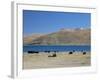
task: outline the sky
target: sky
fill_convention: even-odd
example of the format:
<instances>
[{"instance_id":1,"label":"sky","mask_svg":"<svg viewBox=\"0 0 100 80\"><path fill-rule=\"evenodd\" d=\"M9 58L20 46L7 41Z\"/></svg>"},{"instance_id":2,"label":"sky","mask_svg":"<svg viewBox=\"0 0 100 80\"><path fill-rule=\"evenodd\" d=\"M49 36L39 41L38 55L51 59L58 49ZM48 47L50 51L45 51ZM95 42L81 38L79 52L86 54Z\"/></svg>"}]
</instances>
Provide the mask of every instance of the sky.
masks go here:
<instances>
[{"instance_id":1,"label":"sky","mask_svg":"<svg viewBox=\"0 0 100 80\"><path fill-rule=\"evenodd\" d=\"M81 13L77 12L79 13L71 12L57 12L45 11L41 11L27 10L23 10L23 29L24 35L33 34L33 33L38 34L36 33L41 34L45 34L54 32L58 31L63 28L67 29L68 27L68 29L77 28L90 28L91 24L91 14L89 13Z\"/></svg>"}]
</instances>

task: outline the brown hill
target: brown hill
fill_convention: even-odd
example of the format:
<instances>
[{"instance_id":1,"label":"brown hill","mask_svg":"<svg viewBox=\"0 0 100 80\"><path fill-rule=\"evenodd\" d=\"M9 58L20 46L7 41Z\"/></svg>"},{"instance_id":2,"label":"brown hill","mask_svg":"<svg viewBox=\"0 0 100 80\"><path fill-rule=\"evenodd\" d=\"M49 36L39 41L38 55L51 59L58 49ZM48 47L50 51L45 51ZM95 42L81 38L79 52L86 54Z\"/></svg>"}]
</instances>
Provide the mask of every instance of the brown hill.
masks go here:
<instances>
[{"instance_id":1,"label":"brown hill","mask_svg":"<svg viewBox=\"0 0 100 80\"><path fill-rule=\"evenodd\" d=\"M90 36L91 32L90 29L65 29L61 30L57 32L45 35L40 36L35 38L34 40L32 36L31 39L28 40L32 40L28 42L31 42L29 44L36 45L40 44L38 45L68 45L66 44L70 45L68 44L73 45L77 45L90 44L91 42L91 34Z\"/></svg>"},{"instance_id":2,"label":"brown hill","mask_svg":"<svg viewBox=\"0 0 100 80\"><path fill-rule=\"evenodd\" d=\"M40 37L41 36L43 36L43 34L32 34L30 35L24 36L23 41L24 44L31 44L33 41L34 40Z\"/></svg>"}]
</instances>

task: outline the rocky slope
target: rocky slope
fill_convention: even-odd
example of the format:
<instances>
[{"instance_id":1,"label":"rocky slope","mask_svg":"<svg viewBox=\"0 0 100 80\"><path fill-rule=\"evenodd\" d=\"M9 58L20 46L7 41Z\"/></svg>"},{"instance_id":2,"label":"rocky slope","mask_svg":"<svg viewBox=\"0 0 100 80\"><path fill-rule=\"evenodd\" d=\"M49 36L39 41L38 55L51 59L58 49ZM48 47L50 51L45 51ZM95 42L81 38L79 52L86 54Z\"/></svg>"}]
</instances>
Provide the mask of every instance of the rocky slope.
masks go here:
<instances>
[{"instance_id":1,"label":"rocky slope","mask_svg":"<svg viewBox=\"0 0 100 80\"><path fill-rule=\"evenodd\" d=\"M60 30L60 31L45 35L37 35L39 36L35 35L30 37L24 38L24 43L30 44L33 45L89 45L91 42L91 33L90 29L62 29L64 30Z\"/></svg>"},{"instance_id":2,"label":"rocky slope","mask_svg":"<svg viewBox=\"0 0 100 80\"><path fill-rule=\"evenodd\" d=\"M36 37L33 36L28 38L29 39L28 42L27 41L27 39L24 39L25 44L27 42L28 44L35 45L86 45L91 43L91 33L90 29L64 29L60 30L60 31L45 35L41 35Z\"/></svg>"}]
</instances>

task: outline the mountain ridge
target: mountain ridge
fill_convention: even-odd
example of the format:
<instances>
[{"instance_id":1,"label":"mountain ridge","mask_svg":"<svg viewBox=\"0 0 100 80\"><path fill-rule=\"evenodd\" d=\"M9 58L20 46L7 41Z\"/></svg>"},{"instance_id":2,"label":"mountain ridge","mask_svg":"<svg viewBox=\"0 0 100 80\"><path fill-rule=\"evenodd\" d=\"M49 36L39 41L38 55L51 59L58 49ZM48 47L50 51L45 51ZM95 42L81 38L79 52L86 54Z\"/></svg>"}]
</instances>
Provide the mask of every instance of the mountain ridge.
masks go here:
<instances>
[{"instance_id":1,"label":"mountain ridge","mask_svg":"<svg viewBox=\"0 0 100 80\"><path fill-rule=\"evenodd\" d=\"M50 33L51 34L42 35L34 39L32 39L32 41L27 44L36 45L90 45L91 43L91 37L90 33L91 35L91 30L89 29L80 29L76 28L78 29L62 29L56 32Z\"/></svg>"}]
</instances>

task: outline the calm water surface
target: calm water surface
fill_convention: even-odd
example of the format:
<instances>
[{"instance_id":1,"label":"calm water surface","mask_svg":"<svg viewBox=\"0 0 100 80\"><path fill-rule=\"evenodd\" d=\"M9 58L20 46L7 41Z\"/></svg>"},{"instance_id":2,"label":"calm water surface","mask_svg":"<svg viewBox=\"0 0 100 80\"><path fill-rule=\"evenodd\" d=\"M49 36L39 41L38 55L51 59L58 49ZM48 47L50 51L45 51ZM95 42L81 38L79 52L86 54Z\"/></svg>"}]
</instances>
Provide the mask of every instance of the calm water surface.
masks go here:
<instances>
[{"instance_id":1,"label":"calm water surface","mask_svg":"<svg viewBox=\"0 0 100 80\"><path fill-rule=\"evenodd\" d=\"M32 51L37 51L41 52L46 51L60 51L58 52L62 51L60 52L67 51L71 51L75 50L76 51L91 51L91 46L89 45L27 45L23 46L23 52Z\"/></svg>"}]
</instances>

